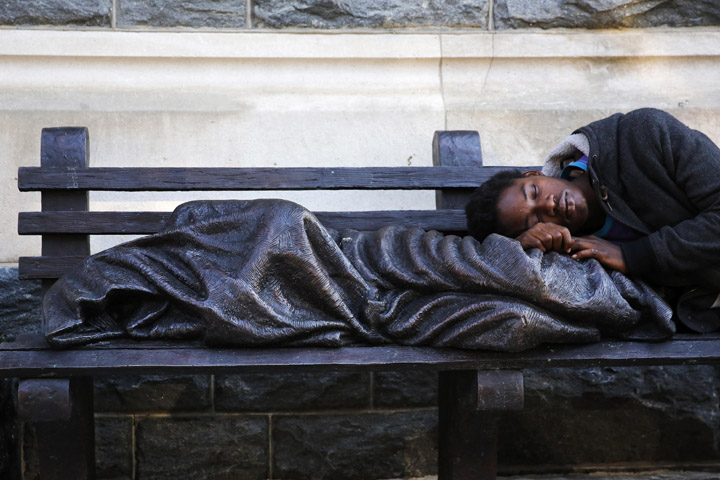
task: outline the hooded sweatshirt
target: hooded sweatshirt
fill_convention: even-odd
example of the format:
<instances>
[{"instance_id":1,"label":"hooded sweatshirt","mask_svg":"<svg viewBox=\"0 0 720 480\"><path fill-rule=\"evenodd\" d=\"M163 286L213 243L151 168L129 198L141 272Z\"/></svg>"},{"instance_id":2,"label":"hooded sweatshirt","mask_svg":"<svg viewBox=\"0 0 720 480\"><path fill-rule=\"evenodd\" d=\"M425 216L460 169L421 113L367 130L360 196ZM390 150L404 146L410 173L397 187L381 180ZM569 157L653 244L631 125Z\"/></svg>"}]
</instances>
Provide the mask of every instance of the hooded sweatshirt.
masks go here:
<instances>
[{"instance_id":1,"label":"hooded sweatshirt","mask_svg":"<svg viewBox=\"0 0 720 480\"><path fill-rule=\"evenodd\" d=\"M578 129L550 153L543 170L546 175L559 176L563 166L573 159L579 151L587 155L590 182L606 214L645 235L640 238L620 245L629 274L650 278L658 283L673 284L676 276L695 276L699 283L716 283L720 287L720 180L720 149L703 133L691 129L669 114L659 110L646 108L623 114L616 114Z\"/></svg>"}]
</instances>

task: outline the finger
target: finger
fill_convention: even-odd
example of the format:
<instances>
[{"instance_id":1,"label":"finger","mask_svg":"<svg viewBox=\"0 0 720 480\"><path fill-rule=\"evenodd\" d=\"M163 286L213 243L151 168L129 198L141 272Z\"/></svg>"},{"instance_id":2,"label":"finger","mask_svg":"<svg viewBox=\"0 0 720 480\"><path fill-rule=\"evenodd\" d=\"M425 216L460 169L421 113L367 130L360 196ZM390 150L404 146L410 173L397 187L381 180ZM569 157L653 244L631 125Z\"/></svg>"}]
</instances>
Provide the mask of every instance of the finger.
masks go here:
<instances>
[{"instance_id":1,"label":"finger","mask_svg":"<svg viewBox=\"0 0 720 480\"><path fill-rule=\"evenodd\" d=\"M553 250L555 251L562 252L564 251L563 246L564 239L561 231L556 229L552 232L553 244Z\"/></svg>"},{"instance_id":2,"label":"finger","mask_svg":"<svg viewBox=\"0 0 720 480\"><path fill-rule=\"evenodd\" d=\"M578 251L573 254L572 258L580 260L580 259L593 258L598 259L601 257L601 253L598 249L594 248L587 248Z\"/></svg>"},{"instance_id":3,"label":"finger","mask_svg":"<svg viewBox=\"0 0 720 480\"><path fill-rule=\"evenodd\" d=\"M592 240L587 237L574 237L571 246L573 250L578 251L592 248L596 245Z\"/></svg>"},{"instance_id":4,"label":"finger","mask_svg":"<svg viewBox=\"0 0 720 480\"><path fill-rule=\"evenodd\" d=\"M565 227L557 224L549 223L542 224L544 231L547 231L553 238L553 250L568 253L570 252L572 241L572 236L569 230Z\"/></svg>"},{"instance_id":5,"label":"finger","mask_svg":"<svg viewBox=\"0 0 720 480\"><path fill-rule=\"evenodd\" d=\"M526 250L533 248L540 248L544 253L544 247L540 241L536 238L531 235L527 231L515 238L520 242L523 249Z\"/></svg>"},{"instance_id":6,"label":"finger","mask_svg":"<svg viewBox=\"0 0 720 480\"><path fill-rule=\"evenodd\" d=\"M563 228L562 232L563 244L563 248L566 253L570 253L572 248L573 240L573 238L568 228Z\"/></svg>"},{"instance_id":7,"label":"finger","mask_svg":"<svg viewBox=\"0 0 720 480\"><path fill-rule=\"evenodd\" d=\"M540 239L548 250L559 251L563 251L563 238L562 233L558 226L553 224L538 224L537 227L533 233L536 237Z\"/></svg>"},{"instance_id":8,"label":"finger","mask_svg":"<svg viewBox=\"0 0 720 480\"><path fill-rule=\"evenodd\" d=\"M527 244L529 245L529 248L536 248L540 250L544 253L547 252L547 248L543 242L539 239L535 237L529 237L528 240Z\"/></svg>"},{"instance_id":9,"label":"finger","mask_svg":"<svg viewBox=\"0 0 720 480\"><path fill-rule=\"evenodd\" d=\"M552 248L552 237L546 232L540 228L534 228L525 232L526 244L532 248L540 248L544 252Z\"/></svg>"}]
</instances>

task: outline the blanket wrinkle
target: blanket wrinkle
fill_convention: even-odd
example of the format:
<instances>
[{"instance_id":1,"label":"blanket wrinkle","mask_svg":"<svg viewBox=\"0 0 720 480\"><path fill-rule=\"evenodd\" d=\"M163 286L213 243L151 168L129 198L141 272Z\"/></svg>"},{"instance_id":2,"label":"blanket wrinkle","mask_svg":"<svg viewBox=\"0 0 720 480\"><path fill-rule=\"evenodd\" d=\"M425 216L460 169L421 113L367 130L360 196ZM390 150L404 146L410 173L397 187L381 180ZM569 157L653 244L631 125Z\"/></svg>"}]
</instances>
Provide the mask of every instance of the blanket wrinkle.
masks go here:
<instances>
[{"instance_id":1,"label":"blanket wrinkle","mask_svg":"<svg viewBox=\"0 0 720 480\"><path fill-rule=\"evenodd\" d=\"M297 204L282 200L265 199L249 201L195 201L178 206L162 232L119 245L90 257L56 283L47 293L43 305L43 329L51 345L65 347L125 336L136 339L203 340L207 345L253 346L339 346L359 344L397 344L509 351L523 350L545 343L580 343L597 341L602 335L645 340L663 339L673 334L672 311L659 295L646 285L615 272L609 274L594 260L578 262L565 255L522 250L517 241L493 234L481 243L473 239L394 225L370 232L326 229L313 214Z\"/></svg>"}]
</instances>

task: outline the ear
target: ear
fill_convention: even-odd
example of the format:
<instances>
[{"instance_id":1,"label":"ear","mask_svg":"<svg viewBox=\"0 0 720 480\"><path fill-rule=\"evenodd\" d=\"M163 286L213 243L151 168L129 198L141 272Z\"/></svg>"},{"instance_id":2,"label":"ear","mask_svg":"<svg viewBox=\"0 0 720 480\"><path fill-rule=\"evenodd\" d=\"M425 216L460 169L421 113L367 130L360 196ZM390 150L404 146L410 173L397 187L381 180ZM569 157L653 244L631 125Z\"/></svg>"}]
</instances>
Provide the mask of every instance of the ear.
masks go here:
<instances>
[{"instance_id":1,"label":"ear","mask_svg":"<svg viewBox=\"0 0 720 480\"><path fill-rule=\"evenodd\" d=\"M541 171L537 170L531 170L523 172L523 176L529 177L530 176L544 176L544 175Z\"/></svg>"}]
</instances>

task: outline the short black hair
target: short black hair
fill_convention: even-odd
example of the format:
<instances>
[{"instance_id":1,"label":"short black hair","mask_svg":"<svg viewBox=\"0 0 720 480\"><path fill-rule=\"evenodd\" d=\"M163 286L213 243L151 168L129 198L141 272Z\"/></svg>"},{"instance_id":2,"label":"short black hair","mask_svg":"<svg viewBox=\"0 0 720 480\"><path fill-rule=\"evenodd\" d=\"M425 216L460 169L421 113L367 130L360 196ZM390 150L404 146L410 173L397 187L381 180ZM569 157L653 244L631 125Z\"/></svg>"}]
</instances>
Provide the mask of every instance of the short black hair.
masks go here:
<instances>
[{"instance_id":1,"label":"short black hair","mask_svg":"<svg viewBox=\"0 0 720 480\"><path fill-rule=\"evenodd\" d=\"M505 189L512 185L515 180L523 178L523 172L517 169L504 170L494 175L474 191L471 195L470 199L465 208L468 227L468 233L479 241L483 240L492 233L499 233L500 227L499 222L497 205L500 196Z\"/></svg>"}]
</instances>

